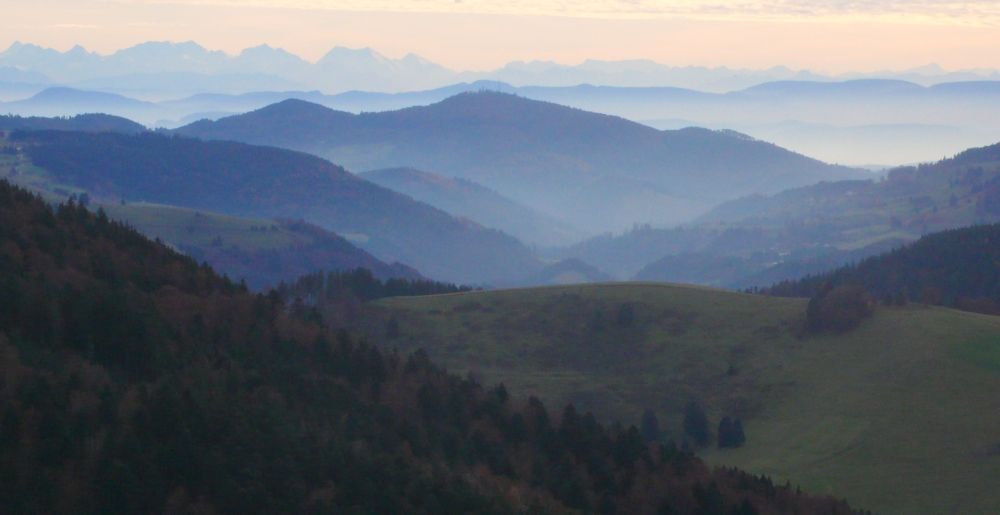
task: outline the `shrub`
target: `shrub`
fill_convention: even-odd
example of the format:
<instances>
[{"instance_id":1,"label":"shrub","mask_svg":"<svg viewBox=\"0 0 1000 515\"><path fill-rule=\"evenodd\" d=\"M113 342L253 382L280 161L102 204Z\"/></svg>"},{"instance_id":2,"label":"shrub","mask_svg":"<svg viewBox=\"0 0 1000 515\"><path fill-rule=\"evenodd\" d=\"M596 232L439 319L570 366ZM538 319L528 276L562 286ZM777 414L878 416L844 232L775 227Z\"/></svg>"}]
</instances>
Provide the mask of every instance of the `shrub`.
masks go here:
<instances>
[{"instance_id":1,"label":"shrub","mask_svg":"<svg viewBox=\"0 0 1000 515\"><path fill-rule=\"evenodd\" d=\"M867 291L857 285L843 285L832 289L827 286L821 287L819 292L810 299L807 310L807 329L814 332L830 331L835 332L842 332L850 330L858 326L863 319L871 315L872 309L872 301Z\"/></svg>"}]
</instances>

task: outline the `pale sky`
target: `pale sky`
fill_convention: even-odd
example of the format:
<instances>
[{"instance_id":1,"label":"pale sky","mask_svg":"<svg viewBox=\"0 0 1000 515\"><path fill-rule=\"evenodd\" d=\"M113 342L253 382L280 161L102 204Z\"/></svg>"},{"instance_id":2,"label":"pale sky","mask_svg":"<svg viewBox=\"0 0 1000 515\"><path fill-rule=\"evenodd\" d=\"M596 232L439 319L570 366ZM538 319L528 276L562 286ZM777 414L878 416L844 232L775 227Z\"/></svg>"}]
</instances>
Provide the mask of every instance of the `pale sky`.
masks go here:
<instances>
[{"instance_id":1,"label":"pale sky","mask_svg":"<svg viewBox=\"0 0 1000 515\"><path fill-rule=\"evenodd\" d=\"M981 67L1000 68L1000 0L832 0L584 0L261 0L0 0L0 50L17 41L65 50L77 44L104 54L148 40L196 41L208 48L235 53L246 47L267 43L314 61L333 46L371 47L392 58L412 52L456 70L488 70L514 60L550 60L573 65L585 59L652 59L665 64L764 68L779 65L831 73L909 68L935 62L950 70Z\"/></svg>"}]
</instances>

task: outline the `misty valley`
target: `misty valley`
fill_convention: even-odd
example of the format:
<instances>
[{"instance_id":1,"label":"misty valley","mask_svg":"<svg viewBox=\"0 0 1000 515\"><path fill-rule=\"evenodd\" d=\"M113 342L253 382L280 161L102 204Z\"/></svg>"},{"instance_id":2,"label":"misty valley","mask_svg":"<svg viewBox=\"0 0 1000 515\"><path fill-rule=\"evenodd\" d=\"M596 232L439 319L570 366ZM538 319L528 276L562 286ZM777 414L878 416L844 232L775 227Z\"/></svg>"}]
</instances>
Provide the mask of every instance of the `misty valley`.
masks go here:
<instances>
[{"instance_id":1,"label":"misty valley","mask_svg":"<svg viewBox=\"0 0 1000 515\"><path fill-rule=\"evenodd\" d=\"M264 45L235 56L219 56L195 44L148 43L107 56L17 44L0 55L0 164L0 514L369 514L916 515L1000 513L1000 217L1000 75L819 76L777 69L755 72L645 65L640 84L634 62L591 61L576 67L509 66L490 72L455 72L413 55L398 60L338 47L314 64Z\"/></svg>"}]
</instances>

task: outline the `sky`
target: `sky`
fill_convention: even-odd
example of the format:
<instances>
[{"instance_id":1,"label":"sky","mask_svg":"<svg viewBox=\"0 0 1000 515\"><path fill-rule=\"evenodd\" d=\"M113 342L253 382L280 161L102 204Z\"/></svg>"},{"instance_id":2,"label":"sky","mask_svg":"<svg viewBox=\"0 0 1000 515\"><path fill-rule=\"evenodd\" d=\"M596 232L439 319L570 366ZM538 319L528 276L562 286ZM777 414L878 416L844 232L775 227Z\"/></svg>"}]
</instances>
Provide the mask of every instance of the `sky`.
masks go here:
<instances>
[{"instance_id":1,"label":"sky","mask_svg":"<svg viewBox=\"0 0 1000 515\"><path fill-rule=\"evenodd\" d=\"M512 61L544 60L576 65L586 59L650 59L669 65L723 66L760 69L780 65L826 73L902 70L935 62L948 70L1000 67L1000 0L584 0L0 0L0 50L17 41L66 50L77 44L105 55L144 41L195 41L206 47L234 53L264 43L288 50L314 62L333 46L370 47L394 59L411 52L456 70L491 70Z\"/></svg>"}]
</instances>

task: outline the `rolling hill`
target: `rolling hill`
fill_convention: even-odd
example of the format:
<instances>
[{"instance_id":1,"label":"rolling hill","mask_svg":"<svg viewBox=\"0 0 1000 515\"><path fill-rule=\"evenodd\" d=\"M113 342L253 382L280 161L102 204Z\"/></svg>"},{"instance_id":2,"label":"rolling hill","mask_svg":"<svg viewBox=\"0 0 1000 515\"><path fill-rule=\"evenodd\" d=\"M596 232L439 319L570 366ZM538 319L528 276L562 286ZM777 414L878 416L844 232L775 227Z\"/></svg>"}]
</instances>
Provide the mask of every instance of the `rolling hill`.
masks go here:
<instances>
[{"instance_id":1,"label":"rolling hill","mask_svg":"<svg viewBox=\"0 0 1000 515\"><path fill-rule=\"evenodd\" d=\"M737 293L694 286L642 283L617 283L476 292L423 298L384 299L371 304L359 328L375 341L404 351L421 348L447 368L537 395L551 403L573 402L581 410L592 410L600 419L636 423L647 408L656 414L665 437L683 439L682 414L692 399L704 407L713 430L723 416L742 417L747 439L744 448L704 451L701 455L712 464L744 467L784 483L786 479L882 513L920 515L955 513L986 515L1000 511L1000 497L993 482L999 462L1000 399L986 393L1000 388L1000 318L935 307L881 307L857 329L843 334L806 335L801 332L807 301ZM385 333L386 324L395 325L396 333Z\"/></svg>"},{"instance_id":2,"label":"rolling hill","mask_svg":"<svg viewBox=\"0 0 1000 515\"><path fill-rule=\"evenodd\" d=\"M11 136L37 170L20 164L21 175L33 174L86 191L95 199L130 202L144 201L255 219L300 218L347 237L384 262L407 262L429 277L452 282L480 284L514 281L541 267L528 248L511 236L467 221L458 220L441 211L361 179L324 160L302 153L230 142L209 142L145 133L137 135L70 132L16 132Z\"/></svg>"},{"instance_id":3,"label":"rolling hill","mask_svg":"<svg viewBox=\"0 0 1000 515\"><path fill-rule=\"evenodd\" d=\"M610 282L613 278L596 268L578 259L572 258L549 264L520 282L522 286L539 286Z\"/></svg>"},{"instance_id":4,"label":"rolling hill","mask_svg":"<svg viewBox=\"0 0 1000 515\"><path fill-rule=\"evenodd\" d=\"M460 94L431 105L377 113L349 114L299 100L288 100L245 114L213 121L203 120L175 130L177 134L210 140L221 139L289 148L320 155L356 171L408 166L476 181L514 200L592 232L625 228L636 222L670 223L689 219L705 211L713 204L753 193L770 193L827 180L861 177L857 170L829 165L735 133L693 129L662 131L622 119L501 93L484 91Z\"/></svg>"},{"instance_id":5,"label":"rolling hill","mask_svg":"<svg viewBox=\"0 0 1000 515\"><path fill-rule=\"evenodd\" d=\"M518 238L525 243L544 246L569 244L582 239L582 235L569 225L535 211L500 195L494 191L469 180L456 178L450 179L436 174L408 168L398 168L372 171L359 174L362 178L436 207L456 217L466 217L485 226L499 229Z\"/></svg>"}]
</instances>

